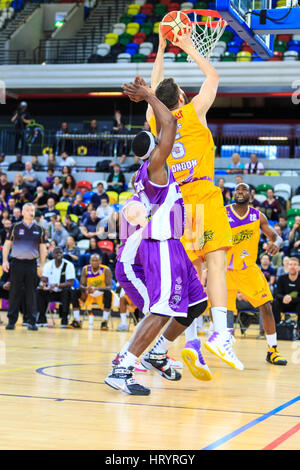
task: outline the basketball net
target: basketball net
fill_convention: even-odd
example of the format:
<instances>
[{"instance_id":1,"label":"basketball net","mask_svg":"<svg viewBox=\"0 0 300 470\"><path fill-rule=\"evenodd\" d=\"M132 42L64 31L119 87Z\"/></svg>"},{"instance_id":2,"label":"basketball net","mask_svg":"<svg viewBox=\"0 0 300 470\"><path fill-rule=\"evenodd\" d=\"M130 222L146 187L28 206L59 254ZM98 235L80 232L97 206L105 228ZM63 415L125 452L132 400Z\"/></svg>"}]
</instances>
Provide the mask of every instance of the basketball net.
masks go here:
<instances>
[{"instance_id":1,"label":"basketball net","mask_svg":"<svg viewBox=\"0 0 300 470\"><path fill-rule=\"evenodd\" d=\"M201 22L197 21L197 16L199 13L194 12L194 20L192 20L192 33L191 38L195 48L199 53L209 60L210 57L215 47L223 33L226 27L226 22L221 18L215 18L211 16L203 17ZM193 60L189 55L186 59L190 62L193 62Z\"/></svg>"}]
</instances>

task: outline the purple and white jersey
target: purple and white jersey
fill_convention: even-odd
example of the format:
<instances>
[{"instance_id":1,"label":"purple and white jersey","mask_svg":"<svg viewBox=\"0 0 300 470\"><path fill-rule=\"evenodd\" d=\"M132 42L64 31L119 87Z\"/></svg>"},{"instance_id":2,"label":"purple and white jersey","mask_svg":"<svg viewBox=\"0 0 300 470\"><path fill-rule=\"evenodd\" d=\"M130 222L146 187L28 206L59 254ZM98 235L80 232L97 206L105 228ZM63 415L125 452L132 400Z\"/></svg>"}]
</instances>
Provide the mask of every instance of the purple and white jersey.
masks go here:
<instances>
[{"instance_id":1,"label":"purple and white jersey","mask_svg":"<svg viewBox=\"0 0 300 470\"><path fill-rule=\"evenodd\" d=\"M136 257L138 248L142 239L144 226L148 223L146 207L142 203L138 195L134 194L129 200L127 200L122 209L120 215L121 218L120 223L120 236L121 246L119 247L117 259L122 262L133 263L137 263Z\"/></svg>"},{"instance_id":2,"label":"purple and white jersey","mask_svg":"<svg viewBox=\"0 0 300 470\"><path fill-rule=\"evenodd\" d=\"M135 185L136 191L141 201L147 209L149 221L143 231L143 238L162 241L172 239L180 239L184 233L185 213L183 201L179 186L168 166L168 184L161 186L150 181L147 170L150 161L146 161L139 169L135 181Z\"/></svg>"}]
</instances>

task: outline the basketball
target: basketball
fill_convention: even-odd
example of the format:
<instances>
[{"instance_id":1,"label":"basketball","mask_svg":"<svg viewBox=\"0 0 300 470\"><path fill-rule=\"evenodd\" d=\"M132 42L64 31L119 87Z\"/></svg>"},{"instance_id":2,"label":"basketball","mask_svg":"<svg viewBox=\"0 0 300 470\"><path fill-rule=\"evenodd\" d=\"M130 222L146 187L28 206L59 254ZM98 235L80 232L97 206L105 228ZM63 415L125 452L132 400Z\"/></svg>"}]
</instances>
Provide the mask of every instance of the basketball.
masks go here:
<instances>
[{"instance_id":1,"label":"basketball","mask_svg":"<svg viewBox=\"0 0 300 470\"><path fill-rule=\"evenodd\" d=\"M165 15L161 22L161 31L164 38L172 42L176 42L177 35L181 35L183 30L188 26L191 26L191 22L187 15L181 11L173 11Z\"/></svg>"}]
</instances>

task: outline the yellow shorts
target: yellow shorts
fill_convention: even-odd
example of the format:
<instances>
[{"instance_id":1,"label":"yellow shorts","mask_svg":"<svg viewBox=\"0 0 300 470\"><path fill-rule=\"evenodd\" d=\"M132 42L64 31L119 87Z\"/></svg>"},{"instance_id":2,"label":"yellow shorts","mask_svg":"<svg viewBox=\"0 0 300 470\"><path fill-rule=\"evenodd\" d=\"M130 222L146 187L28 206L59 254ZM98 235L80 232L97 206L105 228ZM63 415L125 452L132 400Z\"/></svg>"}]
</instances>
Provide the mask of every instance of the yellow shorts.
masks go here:
<instances>
[{"instance_id":1,"label":"yellow shorts","mask_svg":"<svg viewBox=\"0 0 300 470\"><path fill-rule=\"evenodd\" d=\"M84 302L80 300L81 308L86 309L87 309L93 305L98 305L99 307L99 309L103 309L103 294L98 295L100 296L94 297L88 294L86 299Z\"/></svg>"},{"instance_id":2,"label":"yellow shorts","mask_svg":"<svg viewBox=\"0 0 300 470\"><path fill-rule=\"evenodd\" d=\"M200 258L204 261L207 253L222 249L229 249L232 245L232 233L225 207L224 206L221 190L209 181L197 181L185 184L180 187L186 211L186 226L184 234L181 240L189 257L192 262Z\"/></svg>"},{"instance_id":3,"label":"yellow shorts","mask_svg":"<svg viewBox=\"0 0 300 470\"><path fill-rule=\"evenodd\" d=\"M227 310L236 311L236 298L238 292L244 295L254 308L258 307L273 299L269 286L265 277L260 269L256 264L243 270L227 270Z\"/></svg>"}]
</instances>

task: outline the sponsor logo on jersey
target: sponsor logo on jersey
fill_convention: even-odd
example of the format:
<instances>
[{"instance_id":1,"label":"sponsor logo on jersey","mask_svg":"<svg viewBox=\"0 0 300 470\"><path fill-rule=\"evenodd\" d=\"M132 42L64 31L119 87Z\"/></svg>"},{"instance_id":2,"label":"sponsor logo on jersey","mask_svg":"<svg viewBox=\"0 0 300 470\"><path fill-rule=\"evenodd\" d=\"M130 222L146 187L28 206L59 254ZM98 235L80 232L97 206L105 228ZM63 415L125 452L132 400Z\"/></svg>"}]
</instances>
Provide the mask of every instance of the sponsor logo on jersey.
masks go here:
<instances>
[{"instance_id":1,"label":"sponsor logo on jersey","mask_svg":"<svg viewBox=\"0 0 300 470\"><path fill-rule=\"evenodd\" d=\"M246 240L250 240L253 234L253 230L249 230L245 229L247 230L242 230L242 231L238 233L233 236L233 245L239 244L240 243Z\"/></svg>"}]
</instances>

